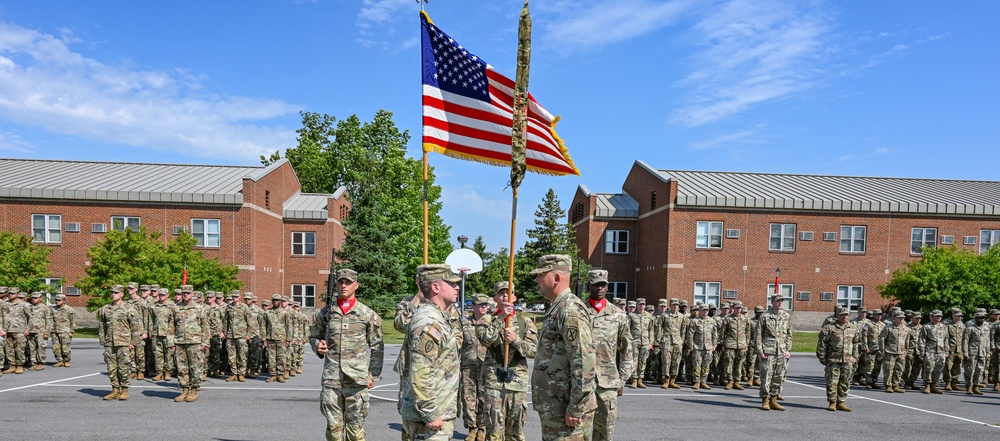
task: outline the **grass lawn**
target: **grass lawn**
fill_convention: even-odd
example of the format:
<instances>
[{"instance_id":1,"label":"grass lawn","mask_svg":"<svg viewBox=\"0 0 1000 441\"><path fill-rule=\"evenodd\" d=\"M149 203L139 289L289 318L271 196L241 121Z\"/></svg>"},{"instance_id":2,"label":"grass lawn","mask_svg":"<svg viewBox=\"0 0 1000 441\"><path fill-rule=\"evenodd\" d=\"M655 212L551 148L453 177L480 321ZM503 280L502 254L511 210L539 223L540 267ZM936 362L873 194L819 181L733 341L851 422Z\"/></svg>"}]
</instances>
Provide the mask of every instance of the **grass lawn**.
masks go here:
<instances>
[{"instance_id":1,"label":"grass lawn","mask_svg":"<svg viewBox=\"0 0 1000 441\"><path fill-rule=\"evenodd\" d=\"M74 338L98 338L98 332L96 327L82 327L75 330L74 334Z\"/></svg>"},{"instance_id":2,"label":"grass lawn","mask_svg":"<svg viewBox=\"0 0 1000 441\"><path fill-rule=\"evenodd\" d=\"M815 353L818 340L818 332L793 332L793 343L792 352L804 352Z\"/></svg>"}]
</instances>

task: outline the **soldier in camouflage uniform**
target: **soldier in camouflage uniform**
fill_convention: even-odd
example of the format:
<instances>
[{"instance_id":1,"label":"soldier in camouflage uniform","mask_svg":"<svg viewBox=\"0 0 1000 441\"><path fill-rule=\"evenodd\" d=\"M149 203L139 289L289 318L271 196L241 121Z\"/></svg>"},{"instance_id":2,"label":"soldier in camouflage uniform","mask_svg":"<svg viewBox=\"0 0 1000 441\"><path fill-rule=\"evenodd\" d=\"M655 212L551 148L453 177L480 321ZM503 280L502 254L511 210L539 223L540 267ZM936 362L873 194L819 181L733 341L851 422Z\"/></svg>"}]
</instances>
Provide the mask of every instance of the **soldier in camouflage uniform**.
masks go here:
<instances>
[{"instance_id":1,"label":"soldier in camouflage uniform","mask_svg":"<svg viewBox=\"0 0 1000 441\"><path fill-rule=\"evenodd\" d=\"M836 313L837 319L834 323L826 325L821 329L817 345L816 354L820 362L825 368L826 392L829 405L827 410L851 412L850 408L844 404L850 388L853 376L853 367L859 355L859 342L863 337L863 331L859 329L856 323L848 322L849 310L845 307L839 306Z\"/></svg>"},{"instance_id":2,"label":"soldier in camouflage uniform","mask_svg":"<svg viewBox=\"0 0 1000 441\"><path fill-rule=\"evenodd\" d=\"M661 316L669 312L669 304L667 299L659 299L656 307L653 312L652 327L652 348L647 359L647 366L644 378L657 384L662 384L665 375L661 365L662 349L659 344L658 333L658 328ZM650 304L647 309L652 306Z\"/></svg>"},{"instance_id":3,"label":"soldier in camouflage uniform","mask_svg":"<svg viewBox=\"0 0 1000 441\"><path fill-rule=\"evenodd\" d=\"M103 397L104 400L129 400L128 389L130 385L131 352L141 340L142 324L140 313L127 303L123 301L124 289L121 285L115 285L111 288L112 298L112 303L103 306L97 313L99 340L105 348L104 356L108 371L108 375L113 389L111 393Z\"/></svg>"},{"instance_id":4,"label":"soldier in camouflage uniform","mask_svg":"<svg viewBox=\"0 0 1000 441\"><path fill-rule=\"evenodd\" d=\"M214 292L208 295L209 302L208 319L211 336L210 337L208 361L208 375L212 377L222 375L222 359L223 351L222 336L224 333L224 317L225 311L224 307L221 303L222 298L221 293Z\"/></svg>"},{"instance_id":5,"label":"soldier in camouflage uniform","mask_svg":"<svg viewBox=\"0 0 1000 441\"><path fill-rule=\"evenodd\" d=\"M404 340L407 356L402 362L402 372L406 379L399 407L405 433L413 439L433 441L450 440L457 415L457 401L460 384L460 345L458 341L459 330L454 329L450 321L448 310L458 299L458 283L462 279L447 265L432 264L419 266L417 280L423 296L422 302L411 317Z\"/></svg>"},{"instance_id":6,"label":"soldier in camouflage uniform","mask_svg":"<svg viewBox=\"0 0 1000 441\"><path fill-rule=\"evenodd\" d=\"M743 306L741 302L735 300L731 305L733 313L725 321L721 337L725 353L723 365L725 369L724 375L725 389L735 389L740 390L744 389L740 382L745 376L743 368L743 363L750 344L750 319L743 314Z\"/></svg>"},{"instance_id":7,"label":"soldier in camouflage uniform","mask_svg":"<svg viewBox=\"0 0 1000 441\"><path fill-rule=\"evenodd\" d=\"M661 315L658 321L655 339L661 348L661 365L663 366L665 378L660 387L679 389L680 387L676 382L678 378L682 357L682 352L685 336L682 332L682 326L685 315L679 311L681 301L673 297L669 301L670 311Z\"/></svg>"},{"instance_id":8,"label":"soldier in camouflage uniform","mask_svg":"<svg viewBox=\"0 0 1000 441\"><path fill-rule=\"evenodd\" d=\"M287 310L283 308L284 298L278 294L274 294L271 301L272 307L266 310L266 336L268 351L268 364L270 375L266 382L276 382L284 383L287 379L287 372L286 349L290 343L288 332L292 325L292 319Z\"/></svg>"},{"instance_id":9,"label":"soldier in camouflage uniform","mask_svg":"<svg viewBox=\"0 0 1000 441\"><path fill-rule=\"evenodd\" d=\"M487 315L490 297L484 294L477 294L473 297L472 316L463 320L463 343L461 351L461 385L460 394L462 402L463 423L469 434L467 439L475 441L483 441L486 431L486 420L484 415L486 394L483 382L480 381L481 369L487 356L487 349L479 340L476 334L477 327L484 325L489 319Z\"/></svg>"},{"instance_id":10,"label":"soldier in camouflage uniform","mask_svg":"<svg viewBox=\"0 0 1000 441\"><path fill-rule=\"evenodd\" d=\"M338 440L358 441L366 439L364 423L369 411L369 397L368 392L381 377L384 355L382 320L372 309L357 300L356 293L359 286L357 273L350 269L339 269L336 274L337 299L323 307L316 315L310 338L311 348L316 355L324 359L324 368L322 377L321 410L327 422L325 436L328 441Z\"/></svg>"},{"instance_id":11,"label":"soldier in camouflage uniform","mask_svg":"<svg viewBox=\"0 0 1000 441\"><path fill-rule=\"evenodd\" d=\"M0 371L5 370L7 362L6 355L6 348L7 344L6 339L7 315L9 314L9 304L6 300L8 293L8 288L0 286ZM4 372L0 372L0 376L2 376Z\"/></svg>"},{"instance_id":12,"label":"soldier in camouflage uniform","mask_svg":"<svg viewBox=\"0 0 1000 441\"><path fill-rule=\"evenodd\" d=\"M43 294L39 292L32 293L31 318L29 325L28 348L30 352L32 365L28 370L43 370L45 365L47 341L52 327L52 314L51 310L43 301Z\"/></svg>"},{"instance_id":13,"label":"soldier in camouflage uniform","mask_svg":"<svg viewBox=\"0 0 1000 441\"><path fill-rule=\"evenodd\" d=\"M302 369L304 358L304 350L306 341L310 334L309 318L305 314L301 312L301 306L294 303L293 308L297 318L297 336L292 364L294 368L291 371L293 376L302 373Z\"/></svg>"},{"instance_id":14,"label":"soldier in camouflage uniform","mask_svg":"<svg viewBox=\"0 0 1000 441\"><path fill-rule=\"evenodd\" d=\"M687 309L686 301L681 301L681 312L685 315L681 325L681 332L685 342L682 348L682 357L681 368L683 369L685 379L689 385L694 386L694 356L686 341L686 337L691 321L698 317L699 312L694 309L695 306L701 307L701 303L696 303Z\"/></svg>"},{"instance_id":15,"label":"soldier in camouflage uniform","mask_svg":"<svg viewBox=\"0 0 1000 441\"><path fill-rule=\"evenodd\" d=\"M545 320L539 336L534 367L531 378L533 407L539 413L543 441L566 439L588 439L593 430L593 413L596 409L595 390L595 356L593 351L592 328L587 307L569 288L572 268L571 258L567 255L546 255L539 258L539 266L530 273L534 276L542 296L552 303L545 315ZM648 348L652 336L648 336L642 347Z\"/></svg>"},{"instance_id":16,"label":"soldier in camouflage uniform","mask_svg":"<svg viewBox=\"0 0 1000 441\"><path fill-rule=\"evenodd\" d=\"M918 338L919 351L923 356L923 378L924 386L923 393L944 394L937 386L947 358L949 332L948 327L942 323L942 311L936 309L931 312L931 322L922 326Z\"/></svg>"},{"instance_id":17,"label":"soldier in camouflage uniform","mask_svg":"<svg viewBox=\"0 0 1000 441\"><path fill-rule=\"evenodd\" d=\"M868 311L864 306L860 306L857 310L857 315L855 319L850 320L850 323L854 324L858 329L860 333L858 345L859 355L852 370L854 376L853 381L853 385L860 385L866 381L866 374L870 368L871 361L871 353L868 347L868 341L865 337L868 333L870 326L874 323L868 317Z\"/></svg>"},{"instance_id":18,"label":"soldier in camouflage uniform","mask_svg":"<svg viewBox=\"0 0 1000 441\"><path fill-rule=\"evenodd\" d=\"M710 309L703 305L696 305L691 309L698 312L698 316L690 322L685 340L693 358L694 389L712 389L707 382L707 378L711 366L712 356L717 344L717 326L715 320L708 316Z\"/></svg>"},{"instance_id":19,"label":"soldier in camouflage uniform","mask_svg":"<svg viewBox=\"0 0 1000 441\"><path fill-rule=\"evenodd\" d=\"M29 333L29 324L31 320L31 305L23 300L26 296L16 288L9 288L9 296L10 300L6 326L7 358L11 367L2 373L11 374L22 374L26 359L25 353L27 345L27 337Z\"/></svg>"},{"instance_id":20,"label":"soldier in camouflage uniform","mask_svg":"<svg viewBox=\"0 0 1000 441\"><path fill-rule=\"evenodd\" d=\"M991 341L991 326L986 323L986 311L980 311L975 313L974 318L974 325L968 326L965 330L963 336L963 353L969 361L969 365L972 369L971 382L968 383L966 393L970 394L983 395L983 393L980 389L980 385L983 381L983 376L985 368L986 360L989 355Z\"/></svg>"},{"instance_id":21,"label":"soldier in camouflage uniform","mask_svg":"<svg viewBox=\"0 0 1000 441\"><path fill-rule=\"evenodd\" d=\"M867 342L866 347L868 352L869 362L867 366L867 371L863 373L862 381L865 383L867 389L876 389L879 375L884 360L882 348L879 345L879 337L886 324L883 320L883 313L881 309L873 309L872 314L873 318L870 325L863 335Z\"/></svg>"},{"instance_id":22,"label":"soldier in camouflage uniform","mask_svg":"<svg viewBox=\"0 0 1000 441\"><path fill-rule=\"evenodd\" d=\"M761 358L756 351L757 346L756 341L757 332L759 325L759 321L764 311L764 307L759 305L754 307L754 317L750 319L751 330L750 331L750 347L748 348L747 355L748 360L747 365L747 386L760 386L760 364Z\"/></svg>"},{"instance_id":23,"label":"soldier in camouflage uniform","mask_svg":"<svg viewBox=\"0 0 1000 441\"><path fill-rule=\"evenodd\" d=\"M495 313L486 316L481 326L476 326L476 336L487 352L481 371L480 382L483 386L485 395L485 428L484 439L495 441L507 441L524 440L523 428L527 420L527 393L529 384L527 359L535 357L537 348L537 328L534 321L522 313L516 313L513 308L516 298L509 300L509 283L505 281L494 284L494 303L499 306ZM510 342L505 366L504 350L506 342ZM510 316L510 326L506 327L506 318Z\"/></svg>"},{"instance_id":24,"label":"soldier in camouflage uniform","mask_svg":"<svg viewBox=\"0 0 1000 441\"><path fill-rule=\"evenodd\" d=\"M593 329L592 334L595 357L596 383L595 397L597 406L594 414L593 441L607 441L613 439L614 426L617 416L617 398L622 394L624 385L631 376L632 349L629 320L623 311L608 302L606 296L608 287L607 270L592 270L587 273L590 295L587 301L588 310L592 316ZM668 314L664 311L660 316L664 317ZM660 348L668 352L669 348Z\"/></svg>"},{"instance_id":25,"label":"soldier in camouflage uniform","mask_svg":"<svg viewBox=\"0 0 1000 441\"><path fill-rule=\"evenodd\" d=\"M790 356L793 331L790 316L787 312L783 311L784 298L779 294L770 296L771 309L760 317L755 337L756 351L760 358L760 396L762 400L762 410L786 410L778 402L785 376L787 363Z\"/></svg>"},{"instance_id":26,"label":"soldier in camouflage uniform","mask_svg":"<svg viewBox=\"0 0 1000 441\"><path fill-rule=\"evenodd\" d=\"M893 323L888 325L880 332L879 345L883 352L883 360L884 384L887 393L905 393L900 384L905 364L905 358L910 344L911 334L905 323L905 312L897 310L893 314Z\"/></svg>"},{"instance_id":27,"label":"soldier in camouflage uniform","mask_svg":"<svg viewBox=\"0 0 1000 441\"><path fill-rule=\"evenodd\" d=\"M964 331L966 326L963 321L964 315L960 308L955 307L951 309L951 317L943 321L948 330L948 351L943 374L944 381L946 390L964 391L966 389L959 385L959 381L964 355L962 348L962 340Z\"/></svg>"},{"instance_id":28,"label":"soldier in camouflage uniform","mask_svg":"<svg viewBox=\"0 0 1000 441\"><path fill-rule=\"evenodd\" d=\"M723 302L719 308L714 305L710 305L710 310L709 317L716 322L716 346L715 350L712 354L712 359L709 376L709 382L717 382L718 385L723 386L727 385L723 381L723 372L725 369L723 356L724 352L723 334L725 321L730 315L731 309L728 302Z\"/></svg>"},{"instance_id":29,"label":"soldier in camouflage uniform","mask_svg":"<svg viewBox=\"0 0 1000 441\"><path fill-rule=\"evenodd\" d=\"M910 321L907 326L911 333L911 337L907 353L907 361L904 373L905 387L912 390L917 390L916 382L921 373L923 361L923 355L919 344L922 315L922 311L916 311L911 313Z\"/></svg>"},{"instance_id":30,"label":"soldier in camouflage uniform","mask_svg":"<svg viewBox=\"0 0 1000 441\"><path fill-rule=\"evenodd\" d=\"M991 315L991 319L996 318L998 319L991 324L991 373L994 385L993 391L1000 391L1000 310L994 309L990 311Z\"/></svg>"},{"instance_id":31,"label":"soldier in camouflage uniform","mask_svg":"<svg viewBox=\"0 0 1000 441\"><path fill-rule=\"evenodd\" d=\"M157 290L157 301L152 305L150 319L151 336L150 341L153 346L154 362L154 370L157 374L153 377L154 381L165 380L169 381L174 370L174 358L170 355L175 352L169 348L175 348L174 335L174 319L176 306L173 301L169 299L169 292L165 287Z\"/></svg>"},{"instance_id":32,"label":"soldier in camouflage uniform","mask_svg":"<svg viewBox=\"0 0 1000 441\"><path fill-rule=\"evenodd\" d=\"M54 367L71 367L71 341L77 325L76 320L76 315L74 309L66 304L66 296L61 293L55 295L56 307L52 309L53 324L52 335L52 342L53 352L57 362Z\"/></svg>"},{"instance_id":33,"label":"soldier in camouflage uniform","mask_svg":"<svg viewBox=\"0 0 1000 441\"><path fill-rule=\"evenodd\" d=\"M633 340L634 370L631 383L631 387L646 388L643 379L645 373L648 356L653 344L653 316L649 313L645 311L645 298L639 298L634 312L628 314L630 322L630 329Z\"/></svg>"},{"instance_id":34,"label":"soldier in camouflage uniform","mask_svg":"<svg viewBox=\"0 0 1000 441\"><path fill-rule=\"evenodd\" d=\"M140 380L144 379L145 366L146 362L145 357L145 343L148 337L149 310L144 299L140 296L138 283L130 281L127 285L127 289L128 299L125 301L132 306L139 314L142 321L140 325L142 332L141 338L136 347L132 349L131 359L133 363L130 378Z\"/></svg>"},{"instance_id":35,"label":"soldier in camouflage uniform","mask_svg":"<svg viewBox=\"0 0 1000 441\"><path fill-rule=\"evenodd\" d=\"M207 349L209 337L209 326L203 306L192 300L194 294L192 285L183 285L181 289L182 295L182 300L176 307L172 324L174 337L173 341L176 346L176 358L179 385L182 390L181 394L174 399L175 402L196 402L202 379L202 362L203 352Z\"/></svg>"},{"instance_id":36,"label":"soldier in camouflage uniform","mask_svg":"<svg viewBox=\"0 0 1000 441\"><path fill-rule=\"evenodd\" d=\"M251 321L253 318L246 300L252 300L252 293L247 293L243 295L244 302L237 300L229 308L226 315L227 331L224 335L227 347L232 375L225 380L228 382L237 381L244 382L247 374L247 368Z\"/></svg>"},{"instance_id":37,"label":"soldier in camouflage uniform","mask_svg":"<svg viewBox=\"0 0 1000 441\"><path fill-rule=\"evenodd\" d=\"M255 295L251 292L244 293L244 299L249 316L248 321L248 335L249 335L247 355L247 370L246 377L253 378L259 374L261 360L262 338L263 312L256 303L257 299Z\"/></svg>"}]
</instances>

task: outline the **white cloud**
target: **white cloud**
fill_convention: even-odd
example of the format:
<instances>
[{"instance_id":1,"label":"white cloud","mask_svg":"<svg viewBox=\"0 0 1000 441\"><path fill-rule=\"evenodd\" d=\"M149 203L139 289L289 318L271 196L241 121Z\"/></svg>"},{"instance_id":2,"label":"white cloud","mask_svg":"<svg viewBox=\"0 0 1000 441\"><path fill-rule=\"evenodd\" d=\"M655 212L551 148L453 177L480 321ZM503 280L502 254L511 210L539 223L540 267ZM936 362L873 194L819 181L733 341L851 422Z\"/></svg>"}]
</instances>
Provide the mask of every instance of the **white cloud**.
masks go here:
<instances>
[{"instance_id":1,"label":"white cloud","mask_svg":"<svg viewBox=\"0 0 1000 441\"><path fill-rule=\"evenodd\" d=\"M554 16L544 28L544 41L570 51L577 49L590 49L640 36L673 25L698 3L692 0L655 1L651 0L619 0L612 4L598 3L584 3L559 1L539 6L539 13Z\"/></svg>"},{"instance_id":2,"label":"white cloud","mask_svg":"<svg viewBox=\"0 0 1000 441\"><path fill-rule=\"evenodd\" d=\"M107 65L74 51L68 43L79 41L66 29L58 37L8 23L0 23L0 117L15 123L101 142L116 143L195 156L248 160L287 146L295 139L293 129L268 127L266 121L294 114L299 107L280 100L235 96L222 96L204 91L204 78L177 69L145 70L132 67Z\"/></svg>"},{"instance_id":3,"label":"white cloud","mask_svg":"<svg viewBox=\"0 0 1000 441\"><path fill-rule=\"evenodd\" d=\"M35 150L36 146L31 143L24 140L21 137L18 133L11 131L0 131L0 152L13 152L25 154Z\"/></svg>"},{"instance_id":4,"label":"white cloud","mask_svg":"<svg viewBox=\"0 0 1000 441\"><path fill-rule=\"evenodd\" d=\"M874 151L874 154L877 155L886 154L890 152L889 148L881 147L880 148L876 148Z\"/></svg>"},{"instance_id":5,"label":"white cloud","mask_svg":"<svg viewBox=\"0 0 1000 441\"><path fill-rule=\"evenodd\" d=\"M743 130L743 131L717 136L716 137L701 141L691 144L691 148L698 150L710 150L725 146L726 145L736 143L744 144L750 141L755 134L755 131L751 130Z\"/></svg>"},{"instance_id":6,"label":"white cloud","mask_svg":"<svg viewBox=\"0 0 1000 441\"><path fill-rule=\"evenodd\" d=\"M852 154L848 155L845 155L841 156L834 161L838 162L844 162L852 160L856 157Z\"/></svg>"}]
</instances>

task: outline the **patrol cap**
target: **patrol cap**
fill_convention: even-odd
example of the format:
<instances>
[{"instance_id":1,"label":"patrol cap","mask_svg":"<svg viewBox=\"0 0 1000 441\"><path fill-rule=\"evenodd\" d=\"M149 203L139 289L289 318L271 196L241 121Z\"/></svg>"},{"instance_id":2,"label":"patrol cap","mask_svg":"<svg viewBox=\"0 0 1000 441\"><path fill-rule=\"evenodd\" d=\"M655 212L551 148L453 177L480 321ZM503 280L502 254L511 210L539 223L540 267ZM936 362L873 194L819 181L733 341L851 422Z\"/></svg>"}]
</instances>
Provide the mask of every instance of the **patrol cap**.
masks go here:
<instances>
[{"instance_id":1,"label":"patrol cap","mask_svg":"<svg viewBox=\"0 0 1000 441\"><path fill-rule=\"evenodd\" d=\"M228 294L225 296L225 300L228 301L232 301L234 298L235 297L234 294Z\"/></svg>"},{"instance_id":2,"label":"patrol cap","mask_svg":"<svg viewBox=\"0 0 1000 441\"><path fill-rule=\"evenodd\" d=\"M880 309L876 308L871 311L872 315L882 315L883 313L884 312Z\"/></svg>"},{"instance_id":3,"label":"patrol cap","mask_svg":"<svg viewBox=\"0 0 1000 441\"><path fill-rule=\"evenodd\" d=\"M449 264L426 264L417 267L417 280L420 282L427 282L437 280L443 280L449 282L456 283L461 281L461 276L453 272Z\"/></svg>"},{"instance_id":4,"label":"patrol cap","mask_svg":"<svg viewBox=\"0 0 1000 441\"><path fill-rule=\"evenodd\" d=\"M209 291L206 293L206 297L210 299L215 298L216 298L216 293L213 291Z\"/></svg>"},{"instance_id":5,"label":"patrol cap","mask_svg":"<svg viewBox=\"0 0 1000 441\"><path fill-rule=\"evenodd\" d=\"M754 312L764 312L764 307L759 305L754 307Z\"/></svg>"},{"instance_id":6,"label":"patrol cap","mask_svg":"<svg viewBox=\"0 0 1000 441\"><path fill-rule=\"evenodd\" d=\"M336 275L337 280L346 279L353 283L358 281L358 276L357 272L351 269L345 269L341 269L337 270Z\"/></svg>"},{"instance_id":7,"label":"patrol cap","mask_svg":"<svg viewBox=\"0 0 1000 441\"><path fill-rule=\"evenodd\" d=\"M679 306L680 302L677 298L671 298L669 302L671 306L672 305L677 304L678 304Z\"/></svg>"},{"instance_id":8,"label":"patrol cap","mask_svg":"<svg viewBox=\"0 0 1000 441\"><path fill-rule=\"evenodd\" d=\"M962 313L962 311L960 308L956 307L954 307L950 308L950 314Z\"/></svg>"},{"instance_id":9,"label":"patrol cap","mask_svg":"<svg viewBox=\"0 0 1000 441\"><path fill-rule=\"evenodd\" d=\"M680 300L680 305L683 306L688 306L688 301L686 300Z\"/></svg>"},{"instance_id":10,"label":"patrol cap","mask_svg":"<svg viewBox=\"0 0 1000 441\"><path fill-rule=\"evenodd\" d=\"M627 306L630 307L636 307L637 305L636 301L627 301Z\"/></svg>"},{"instance_id":11,"label":"patrol cap","mask_svg":"<svg viewBox=\"0 0 1000 441\"><path fill-rule=\"evenodd\" d=\"M991 309L990 312L991 315L1000 315L1000 309Z\"/></svg>"},{"instance_id":12,"label":"patrol cap","mask_svg":"<svg viewBox=\"0 0 1000 441\"><path fill-rule=\"evenodd\" d=\"M194 291L193 294L194 298L198 299L199 298L204 298L204 293L203 293L200 291Z\"/></svg>"},{"instance_id":13,"label":"patrol cap","mask_svg":"<svg viewBox=\"0 0 1000 441\"><path fill-rule=\"evenodd\" d=\"M272 303L268 300L266 299L261 302L262 306L270 306L271 304Z\"/></svg>"},{"instance_id":14,"label":"patrol cap","mask_svg":"<svg viewBox=\"0 0 1000 441\"><path fill-rule=\"evenodd\" d=\"M659 299L658 304L661 306L669 306L669 301L666 299Z\"/></svg>"},{"instance_id":15,"label":"patrol cap","mask_svg":"<svg viewBox=\"0 0 1000 441\"><path fill-rule=\"evenodd\" d=\"M251 301L254 297L254 296L252 292L247 292L243 294L242 298L245 299L251 299Z\"/></svg>"},{"instance_id":16,"label":"patrol cap","mask_svg":"<svg viewBox=\"0 0 1000 441\"><path fill-rule=\"evenodd\" d=\"M65 300L66 298L65 294L59 293L54 296L54 299L57 301Z\"/></svg>"},{"instance_id":17,"label":"patrol cap","mask_svg":"<svg viewBox=\"0 0 1000 441\"><path fill-rule=\"evenodd\" d=\"M175 288L173 291L173 292L175 295L179 295L183 293L182 292L180 288Z\"/></svg>"},{"instance_id":18,"label":"patrol cap","mask_svg":"<svg viewBox=\"0 0 1000 441\"><path fill-rule=\"evenodd\" d=\"M620 297L616 297L615 299L614 297L614 303L617 305L624 305L626 302L624 298Z\"/></svg>"},{"instance_id":19,"label":"patrol cap","mask_svg":"<svg viewBox=\"0 0 1000 441\"><path fill-rule=\"evenodd\" d=\"M273 294L271 300L274 301L282 301L284 300L282 296L279 294Z\"/></svg>"},{"instance_id":20,"label":"patrol cap","mask_svg":"<svg viewBox=\"0 0 1000 441\"><path fill-rule=\"evenodd\" d=\"M572 261L570 256L565 254L552 254L548 255L544 255L538 259L538 266L528 274L533 276L553 271L572 271Z\"/></svg>"},{"instance_id":21,"label":"patrol cap","mask_svg":"<svg viewBox=\"0 0 1000 441\"><path fill-rule=\"evenodd\" d=\"M150 290L153 291L157 291L162 288L157 284L153 284L151 285L150 286Z\"/></svg>"},{"instance_id":22,"label":"patrol cap","mask_svg":"<svg viewBox=\"0 0 1000 441\"><path fill-rule=\"evenodd\" d=\"M505 281L501 281L494 284L493 289L494 295L500 291L505 289L509 289L509 282Z\"/></svg>"},{"instance_id":23,"label":"patrol cap","mask_svg":"<svg viewBox=\"0 0 1000 441\"><path fill-rule=\"evenodd\" d=\"M918 318L922 318L923 313L921 312L923 311L914 311L912 317Z\"/></svg>"},{"instance_id":24,"label":"patrol cap","mask_svg":"<svg viewBox=\"0 0 1000 441\"><path fill-rule=\"evenodd\" d=\"M160 288L157 290L157 294L160 296L164 296L169 295L169 290L165 288Z\"/></svg>"},{"instance_id":25,"label":"patrol cap","mask_svg":"<svg viewBox=\"0 0 1000 441\"><path fill-rule=\"evenodd\" d=\"M138 289L138 287L139 287L137 282L128 282L128 284L127 284L129 289Z\"/></svg>"},{"instance_id":26,"label":"patrol cap","mask_svg":"<svg viewBox=\"0 0 1000 441\"><path fill-rule=\"evenodd\" d=\"M693 311L700 311L702 307L700 304L696 304L692 306L691 306L690 310Z\"/></svg>"},{"instance_id":27,"label":"patrol cap","mask_svg":"<svg viewBox=\"0 0 1000 441\"><path fill-rule=\"evenodd\" d=\"M732 306L730 302L723 302L721 305L721 309L730 309Z\"/></svg>"},{"instance_id":28,"label":"patrol cap","mask_svg":"<svg viewBox=\"0 0 1000 441\"><path fill-rule=\"evenodd\" d=\"M837 306L835 312L836 315L846 315L850 312L848 308L841 306Z\"/></svg>"},{"instance_id":29,"label":"patrol cap","mask_svg":"<svg viewBox=\"0 0 1000 441\"><path fill-rule=\"evenodd\" d=\"M240 290L236 289L232 290L231 290L230 294L234 296L239 296L240 294Z\"/></svg>"},{"instance_id":30,"label":"patrol cap","mask_svg":"<svg viewBox=\"0 0 1000 441\"><path fill-rule=\"evenodd\" d=\"M113 293L120 293L124 292L124 287L121 285L113 285L110 290Z\"/></svg>"},{"instance_id":31,"label":"patrol cap","mask_svg":"<svg viewBox=\"0 0 1000 441\"><path fill-rule=\"evenodd\" d=\"M32 298L40 298L42 297L42 293L37 291L35 293L34 291L31 295Z\"/></svg>"},{"instance_id":32,"label":"patrol cap","mask_svg":"<svg viewBox=\"0 0 1000 441\"><path fill-rule=\"evenodd\" d=\"M710 310L714 309L718 309L716 305L712 304L710 305L708 305L708 309Z\"/></svg>"},{"instance_id":33,"label":"patrol cap","mask_svg":"<svg viewBox=\"0 0 1000 441\"><path fill-rule=\"evenodd\" d=\"M943 314L941 310L937 309L933 310L932 310L930 315L933 316L943 316Z\"/></svg>"},{"instance_id":34,"label":"patrol cap","mask_svg":"<svg viewBox=\"0 0 1000 441\"><path fill-rule=\"evenodd\" d=\"M646 304L646 299L644 298L637 298L637 304Z\"/></svg>"},{"instance_id":35,"label":"patrol cap","mask_svg":"<svg viewBox=\"0 0 1000 441\"><path fill-rule=\"evenodd\" d=\"M8 288L4 286L2 287L0 287L0 293L2 293L4 294L8 292Z\"/></svg>"},{"instance_id":36,"label":"patrol cap","mask_svg":"<svg viewBox=\"0 0 1000 441\"><path fill-rule=\"evenodd\" d=\"M148 291L150 290L150 286L145 284L139 286L139 290L142 291Z\"/></svg>"},{"instance_id":37,"label":"patrol cap","mask_svg":"<svg viewBox=\"0 0 1000 441\"><path fill-rule=\"evenodd\" d=\"M784 299L784 297L782 295L778 294L777 295L773 294L768 297L769 302L779 301L783 301Z\"/></svg>"},{"instance_id":38,"label":"patrol cap","mask_svg":"<svg viewBox=\"0 0 1000 441\"><path fill-rule=\"evenodd\" d=\"M23 299L27 297L27 293L23 292L20 292L16 294L19 299ZM121 292L120 290L119 292Z\"/></svg>"},{"instance_id":39,"label":"patrol cap","mask_svg":"<svg viewBox=\"0 0 1000 441\"><path fill-rule=\"evenodd\" d=\"M912 316L913 315L913 311L909 309L905 309L907 310L904 310L904 314Z\"/></svg>"},{"instance_id":40,"label":"patrol cap","mask_svg":"<svg viewBox=\"0 0 1000 441\"><path fill-rule=\"evenodd\" d=\"M866 308L862 306L858 308L856 312L860 312L858 313L864 312L868 312Z\"/></svg>"},{"instance_id":41,"label":"patrol cap","mask_svg":"<svg viewBox=\"0 0 1000 441\"><path fill-rule=\"evenodd\" d=\"M180 288L182 293L193 293L194 291L193 286L191 285L182 285Z\"/></svg>"},{"instance_id":42,"label":"patrol cap","mask_svg":"<svg viewBox=\"0 0 1000 441\"><path fill-rule=\"evenodd\" d=\"M588 283L592 285L599 283L608 283L608 271L600 269L596 269L594 270L590 270L587 275Z\"/></svg>"},{"instance_id":43,"label":"patrol cap","mask_svg":"<svg viewBox=\"0 0 1000 441\"><path fill-rule=\"evenodd\" d=\"M491 297L484 294L476 294L474 297L473 304L476 305L487 305L491 299Z\"/></svg>"},{"instance_id":44,"label":"patrol cap","mask_svg":"<svg viewBox=\"0 0 1000 441\"><path fill-rule=\"evenodd\" d=\"M984 311L977 311L974 316L974 318L986 318L987 316L986 312Z\"/></svg>"},{"instance_id":45,"label":"patrol cap","mask_svg":"<svg viewBox=\"0 0 1000 441\"><path fill-rule=\"evenodd\" d=\"M17 287L8 287L8 292L14 294L18 294L19 292L19 288Z\"/></svg>"},{"instance_id":46,"label":"patrol cap","mask_svg":"<svg viewBox=\"0 0 1000 441\"><path fill-rule=\"evenodd\" d=\"M738 301L735 301L731 302L731 307L734 308L742 308L743 306L742 302Z\"/></svg>"},{"instance_id":47,"label":"patrol cap","mask_svg":"<svg viewBox=\"0 0 1000 441\"><path fill-rule=\"evenodd\" d=\"M651 305L646 305L645 310L648 311L654 311L654 307Z\"/></svg>"},{"instance_id":48,"label":"patrol cap","mask_svg":"<svg viewBox=\"0 0 1000 441\"><path fill-rule=\"evenodd\" d=\"M905 318L905 312L897 309L893 314L892 314L894 318L898 317L899 318Z\"/></svg>"}]
</instances>

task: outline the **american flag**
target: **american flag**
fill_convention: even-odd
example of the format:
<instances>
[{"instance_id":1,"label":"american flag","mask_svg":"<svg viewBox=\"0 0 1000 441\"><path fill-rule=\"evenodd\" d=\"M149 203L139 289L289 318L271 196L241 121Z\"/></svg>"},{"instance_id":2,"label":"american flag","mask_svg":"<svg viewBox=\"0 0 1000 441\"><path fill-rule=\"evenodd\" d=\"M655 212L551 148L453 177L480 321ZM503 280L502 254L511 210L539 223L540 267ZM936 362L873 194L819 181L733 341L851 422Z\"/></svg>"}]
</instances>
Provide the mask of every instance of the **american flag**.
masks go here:
<instances>
[{"instance_id":1,"label":"american flag","mask_svg":"<svg viewBox=\"0 0 1000 441\"><path fill-rule=\"evenodd\" d=\"M501 166L511 166L512 119L514 81L495 71L490 65L467 50L433 24L425 12L421 11L422 45L423 149L428 152L432 151L459 158ZM559 119L547 111L529 93L526 163L528 170L542 174L559 175L580 174L562 141L555 132L555 125Z\"/></svg>"}]
</instances>

